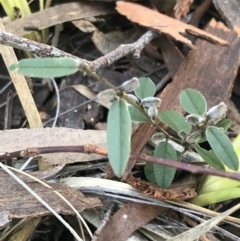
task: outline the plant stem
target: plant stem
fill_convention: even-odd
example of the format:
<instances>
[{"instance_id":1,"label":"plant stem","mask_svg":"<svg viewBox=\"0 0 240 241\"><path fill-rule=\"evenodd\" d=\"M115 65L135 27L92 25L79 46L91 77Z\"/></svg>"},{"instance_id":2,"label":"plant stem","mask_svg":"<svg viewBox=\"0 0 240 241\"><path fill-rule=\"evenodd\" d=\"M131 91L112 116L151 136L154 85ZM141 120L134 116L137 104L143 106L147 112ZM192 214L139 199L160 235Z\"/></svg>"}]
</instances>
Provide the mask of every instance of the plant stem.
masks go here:
<instances>
[{"instance_id":1,"label":"plant stem","mask_svg":"<svg viewBox=\"0 0 240 241\"><path fill-rule=\"evenodd\" d=\"M166 136L168 138L174 141L179 144L183 144L182 141L172 136L166 131L157 124L156 121L155 121L147 114L143 108L144 107L142 107L133 101L127 96L124 94L121 96L120 97L125 100L130 104L134 106L136 108L143 114L147 117L150 122L158 131L163 132Z\"/></svg>"},{"instance_id":2,"label":"plant stem","mask_svg":"<svg viewBox=\"0 0 240 241\"><path fill-rule=\"evenodd\" d=\"M108 80L103 77L102 77L95 72L94 72L90 69L89 65L85 63L85 64L80 63L78 69L79 67L79 69L84 75L87 74L87 75L92 77L101 82L110 88L115 90L118 93L119 92L118 88L111 84Z\"/></svg>"},{"instance_id":3,"label":"plant stem","mask_svg":"<svg viewBox=\"0 0 240 241\"><path fill-rule=\"evenodd\" d=\"M88 64L84 64L80 63L78 68L83 74L87 74L89 76L93 77L104 84L110 88L115 90L120 98L124 99L125 100L136 108L143 114L145 115L150 122L158 131L163 132L166 136L168 138L174 141L179 144L183 144L182 141L170 135L169 134L169 133L162 128L146 113L142 107L133 101L127 96L126 96L124 92L120 91L118 88L111 84L108 80L103 77L102 77L95 72L92 71Z\"/></svg>"}]
</instances>

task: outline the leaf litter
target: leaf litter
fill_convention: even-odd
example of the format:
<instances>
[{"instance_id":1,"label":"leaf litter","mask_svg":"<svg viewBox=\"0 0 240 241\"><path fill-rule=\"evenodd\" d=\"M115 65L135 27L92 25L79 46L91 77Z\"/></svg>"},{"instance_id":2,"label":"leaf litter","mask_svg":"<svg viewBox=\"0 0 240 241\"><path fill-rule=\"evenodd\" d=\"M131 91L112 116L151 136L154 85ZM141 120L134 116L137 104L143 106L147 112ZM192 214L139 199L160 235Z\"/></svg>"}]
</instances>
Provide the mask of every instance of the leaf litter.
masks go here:
<instances>
[{"instance_id":1,"label":"leaf litter","mask_svg":"<svg viewBox=\"0 0 240 241\"><path fill-rule=\"evenodd\" d=\"M234 240L234 235L230 235L223 229L216 227L217 223L228 216L234 209L208 221L185 234L179 226L184 225L185 230L190 228L181 220L172 220L168 211L182 212L181 208L168 205L168 210L164 209L164 204L152 197L163 199L158 190L152 185L137 178L130 179L137 189L125 184L120 190L117 184L124 184L117 181L106 180L99 178L104 176L104 163L101 156L82 154L62 153L43 155L43 162L57 166L45 171L30 172L34 176L54 182L54 177L61 170L70 167L70 163L84 162L83 171L70 173L78 175L96 176L94 184L91 184L93 180L83 176L80 183L85 183L85 188L79 188L66 182L63 187L64 180L61 176L62 183L51 183L55 190L60 190L78 210L83 212L83 216L96 228L89 217L92 210L92 217L100 217L100 225L106 209L99 208L102 204L96 197L104 197L103 204L107 205L107 199L111 204L114 200L118 200L117 211L113 211L111 220L100 231L100 236L95 236L92 240L125 240L137 229L139 240L145 240L140 231L142 226L151 233L144 225L153 219L152 223L155 227L158 223L167 224L154 218L167 215L172 224L177 221L179 225L174 228L174 232L161 231L156 233L157 241L163 238L167 240L177 233L183 233L185 240L194 240L198 236L204 235L211 228L215 227L219 234L227 236ZM14 21L6 25L6 30L21 35L26 33L24 26L31 24L40 30L61 23L72 21L80 21L75 23L84 32L95 32L94 37L98 36L98 43L90 40L91 36L83 35L87 38L78 39L77 45L73 40L71 47L67 43L65 47L68 51L81 56L87 54L87 58L96 59L102 55L95 47L101 49L104 54L110 52L120 44L124 44L124 39L128 40L137 33L136 26L120 39L122 28L132 25L114 11L114 5L102 2L96 3L86 2L78 2L55 6ZM30 147L95 144L106 149L106 131L99 132L88 130L82 130L62 128L55 129L32 129L6 130L0 132L1 144L0 154ZM237 55L237 36L234 43L229 36L233 33L226 33L225 37L214 33L208 34L209 29L204 31L134 3L118 2L117 9L120 13L128 17L131 21L169 36L170 41L174 39L183 43L193 49L197 47L203 53L202 47L181 35L192 34L202 39L224 46L232 45ZM5 173L1 172L0 179L4 177L1 197L9 197L4 201L4 208L1 204L1 226L7 224L10 218L18 217L49 216L49 213L17 184L10 179ZM134 62L127 57L127 62L121 60L110 71L109 80L114 81L116 69L122 71L127 76L125 80L137 76L150 75L156 84L166 73L167 69L171 69L172 78L177 73L166 58L175 59L174 53L166 48L164 58L157 61L153 59L160 56L156 52L156 46L150 45L145 48L153 64L158 65L163 62L167 65L161 70L151 74L152 67L143 51L139 60L140 65L132 64ZM54 195L50 190L46 190L39 184L20 175L23 180L30 186L41 192L44 197L59 213L68 214L73 214L65 203L54 199ZM180 0L174 5L169 4L178 20L183 16L196 7L195 1ZM81 94L94 98L95 94L77 86L81 80L76 78L79 82L70 83L67 95L63 95L63 103L67 109L75 103L83 100L68 101L71 96L76 97L70 92L70 88L77 90ZM75 128L85 128L90 125L85 125L86 118L81 119L81 123L76 121L83 112L78 115L69 115L68 125L73 119ZM227 23L232 20L227 14L227 10L220 10L216 8ZM94 197L84 197L76 188L86 192L91 192ZM132 150L135 151L134 145L141 146L138 135L136 135L133 144ZM186 58L194 59L192 55L179 57L186 67ZM175 103L168 97L164 97L163 106L167 102ZM214 46L221 57L223 48ZM186 79L181 77L182 81L191 85L185 72ZM234 73L238 73L235 69L236 61L234 56L235 65L230 65ZM196 195L195 186L190 192L192 196ZM121 25L114 19L114 15L122 21ZM224 88L226 94L222 98L230 93L230 89ZM149 197L143 194L150 188ZM112 41L112 33L119 41ZM206 45L204 51L207 53L210 45ZM147 204L139 204L139 200L143 202L149 200ZM181 237L176 237L169 240L181 240ZM66 8L70 9L71 14L66 14ZM212 78L212 85L217 84L216 80ZM92 49L84 45L84 41L90 45ZM214 96L207 98L208 102L213 100ZM70 217L70 222L79 229ZM138 12L138 18L131 13ZM232 49L227 55L233 56ZM120 230L129 228L127 233ZM178 189L186 194L186 189ZM231 75L229 79L234 80L235 76ZM91 17L102 16L96 20ZM172 86L176 89L176 80ZM216 6L220 1L213 1ZM197 78L200 74L195 70ZM188 211L183 215L191 215ZM118 227L115 233L111 231ZM205 79L200 82L206 84ZM181 205L177 201L174 205ZM171 42L174 48L176 43ZM121 86L120 82L114 85ZM13 192L16 187L18 192ZM197 58L193 62L199 62ZM9 194L4 190L10 190ZM23 206L23 210L17 207ZM191 216L197 220L197 216ZM216 64L220 61L215 59ZM147 131L141 132L146 135ZM209 66L210 70L215 68ZM85 207L90 208L83 211ZM116 27L112 27L112 22ZM128 194L127 190L132 190ZM154 234L150 234L151 239ZM207 59L206 55L203 59Z\"/></svg>"}]
</instances>

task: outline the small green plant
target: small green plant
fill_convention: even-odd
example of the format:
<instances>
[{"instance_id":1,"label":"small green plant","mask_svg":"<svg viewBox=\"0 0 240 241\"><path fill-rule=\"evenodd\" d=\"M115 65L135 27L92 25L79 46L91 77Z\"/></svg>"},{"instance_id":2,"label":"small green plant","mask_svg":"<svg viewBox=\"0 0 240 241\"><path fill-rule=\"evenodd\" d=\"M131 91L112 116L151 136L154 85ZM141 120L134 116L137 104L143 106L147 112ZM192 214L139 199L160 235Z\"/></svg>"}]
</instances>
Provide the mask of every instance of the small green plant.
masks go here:
<instances>
[{"instance_id":1,"label":"small green plant","mask_svg":"<svg viewBox=\"0 0 240 241\"><path fill-rule=\"evenodd\" d=\"M29 1L25 0L0 0L0 2L6 14L13 20L17 19L21 17L24 17L31 14L32 13L30 8L29 5ZM46 42L47 34L46 30L42 30L40 35L37 31L35 31L32 33L26 35L25 37L30 38L28 39L34 40L38 42ZM40 11L44 10L44 0L38 0L39 10Z\"/></svg>"},{"instance_id":2,"label":"small green plant","mask_svg":"<svg viewBox=\"0 0 240 241\"><path fill-rule=\"evenodd\" d=\"M219 170L234 171L238 171L239 167L239 160L231 142L225 133L230 125L230 120L225 118L226 116L227 107L223 102L208 109L206 100L200 92L189 88L182 91L179 97L180 104L187 113L186 117L173 110L158 111L162 101L158 98L154 97L156 90L155 85L150 78L134 78L117 87L113 86L105 80L103 81L111 88L98 94L98 98L100 102L112 101L107 120L107 138L108 154L110 163L116 176L121 177L124 173L130 155L131 137L131 122L149 122L156 127L157 131L151 139L155 146L153 156L177 161L181 161L187 151L189 153L196 153L211 167ZM83 71L92 76L96 77L98 75L85 68L76 60L67 58L39 58L32 60L26 59L12 65L10 69L31 77L58 77L71 74L79 70ZM216 196L215 190L212 181L210 183L211 176L207 176L207 178L201 183L199 192L200 196L191 201L198 205L204 205L234 197L240 197L240 192L227 194L227 189L217 189L221 195ZM166 188L171 184L175 176L176 168L163 166L158 164L147 163L144 169L146 178L151 182L156 183L161 187ZM229 188L234 188L239 187L240 182L229 180L226 183L226 178L212 177L217 179L221 184L223 179ZM178 134L178 138L172 136L160 127L161 122L167 125ZM209 144L212 150L206 150L199 145L206 140ZM100 76L98 80L104 80ZM134 95L128 93L134 91ZM205 195L203 199L201 195Z\"/></svg>"}]
</instances>

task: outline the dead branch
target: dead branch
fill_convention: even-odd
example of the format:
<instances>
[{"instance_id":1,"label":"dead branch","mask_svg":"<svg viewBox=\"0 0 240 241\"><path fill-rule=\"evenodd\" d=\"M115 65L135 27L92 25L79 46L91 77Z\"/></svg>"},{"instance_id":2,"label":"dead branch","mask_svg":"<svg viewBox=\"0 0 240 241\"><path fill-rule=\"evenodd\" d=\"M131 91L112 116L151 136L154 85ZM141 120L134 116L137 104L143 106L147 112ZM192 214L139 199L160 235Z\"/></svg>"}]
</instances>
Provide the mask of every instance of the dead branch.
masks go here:
<instances>
[{"instance_id":1,"label":"dead branch","mask_svg":"<svg viewBox=\"0 0 240 241\"><path fill-rule=\"evenodd\" d=\"M132 53L134 58L140 58L140 55L145 46L158 36L158 34L150 30L143 35L135 42L130 44L123 44L118 47L118 48L107 54L95 60L90 63L90 67L94 70L92 71L97 71L98 69L103 68L110 65L121 58Z\"/></svg>"},{"instance_id":2,"label":"dead branch","mask_svg":"<svg viewBox=\"0 0 240 241\"><path fill-rule=\"evenodd\" d=\"M11 152L0 153L0 161L11 158L25 157L36 156L42 154L52 153L69 152L74 152L90 154L92 153L107 156L107 150L103 148L100 148L95 145L88 144L90 145L74 146L55 146L43 147L27 148L19 151ZM199 173L203 173L211 175L219 176L236 180L240 180L240 174L236 172L227 172L214 169L207 167L191 164L184 163L182 162L178 162L171 160L154 157L144 154L140 154L132 153L130 156L130 160L143 160L149 162L177 168L178 169L184 170L195 174Z\"/></svg>"},{"instance_id":3,"label":"dead branch","mask_svg":"<svg viewBox=\"0 0 240 241\"><path fill-rule=\"evenodd\" d=\"M88 62L75 56L60 50L57 48L41 43L24 38L4 31L0 31L0 43L4 45L13 47L14 48L25 51L35 54L39 56L50 57L70 57L76 59L77 59L83 62Z\"/></svg>"},{"instance_id":4,"label":"dead branch","mask_svg":"<svg viewBox=\"0 0 240 241\"><path fill-rule=\"evenodd\" d=\"M139 58L142 51L146 45L159 35L151 30L149 30L139 38L136 42L129 44L121 45L116 49L109 53L91 62L60 50L57 48L41 43L36 42L4 31L0 31L0 43L4 45L10 46L14 48L29 52L35 54L39 56L48 57L68 57L72 58L77 59L82 63L88 64L93 71L97 71L98 69L103 68L110 65L121 58L132 53L134 58Z\"/></svg>"}]
</instances>

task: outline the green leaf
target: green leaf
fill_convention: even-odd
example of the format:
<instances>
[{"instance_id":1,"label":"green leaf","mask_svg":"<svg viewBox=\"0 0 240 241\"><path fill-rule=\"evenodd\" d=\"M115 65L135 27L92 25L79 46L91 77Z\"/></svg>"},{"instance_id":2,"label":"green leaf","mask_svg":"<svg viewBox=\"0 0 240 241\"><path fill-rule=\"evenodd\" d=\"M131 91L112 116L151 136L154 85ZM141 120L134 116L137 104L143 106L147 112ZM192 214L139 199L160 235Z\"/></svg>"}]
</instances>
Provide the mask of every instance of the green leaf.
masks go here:
<instances>
[{"instance_id":1,"label":"green leaf","mask_svg":"<svg viewBox=\"0 0 240 241\"><path fill-rule=\"evenodd\" d=\"M236 187L240 187L240 182L236 180L215 176L205 176L201 181L198 188L198 194L202 194L219 190L227 189Z\"/></svg>"},{"instance_id":2,"label":"green leaf","mask_svg":"<svg viewBox=\"0 0 240 241\"><path fill-rule=\"evenodd\" d=\"M225 118L221 120L216 124L216 127L220 127L224 129L224 131L227 131L228 129L231 125L231 120L227 118Z\"/></svg>"},{"instance_id":3,"label":"green leaf","mask_svg":"<svg viewBox=\"0 0 240 241\"><path fill-rule=\"evenodd\" d=\"M217 127L211 126L207 128L206 133L206 137L212 149L218 158L229 168L233 170L237 171L239 166L239 161L236 153L235 152L231 142L227 136L220 130Z\"/></svg>"},{"instance_id":4,"label":"green leaf","mask_svg":"<svg viewBox=\"0 0 240 241\"><path fill-rule=\"evenodd\" d=\"M131 119L126 102L122 100L116 100L112 105L109 111L107 121L107 139L108 155L110 163L116 176L121 177L123 174L127 164L130 152L131 128Z\"/></svg>"},{"instance_id":5,"label":"green leaf","mask_svg":"<svg viewBox=\"0 0 240 241\"><path fill-rule=\"evenodd\" d=\"M202 148L197 144L195 144L194 147L198 153L203 159L205 162L214 168L220 170L225 170L225 168L222 162L221 161L215 154L212 150L208 151Z\"/></svg>"},{"instance_id":6,"label":"green leaf","mask_svg":"<svg viewBox=\"0 0 240 241\"><path fill-rule=\"evenodd\" d=\"M16 71L20 74L31 77L48 78L56 77L60 77L72 74L78 71L78 62L75 60L71 58L39 58L31 59L33 58L29 59L24 59L18 62L11 65L10 68L11 71Z\"/></svg>"},{"instance_id":7,"label":"green leaf","mask_svg":"<svg viewBox=\"0 0 240 241\"><path fill-rule=\"evenodd\" d=\"M18 63L13 63L9 68L10 71L14 71L18 69Z\"/></svg>"},{"instance_id":8,"label":"green leaf","mask_svg":"<svg viewBox=\"0 0 240 241\"><path fill-rule=\"evenodd\" d=\"M131 116L132 121L141 122L147 122L148 120L146 116L136 108L133 106L128 106L129 111Z\"/></svg>"},{"instance_id":9,"label":"green leaf","mask_svg":"<svg viewBox=\"0 0 240 241\"><path fill-rule=\"evenodd\" d=\"M229 200L240 197L240 188L227 188L229 189L224 189L210 192L198 195L197 197L190 200L190 203L194 204L198 206L204 206L221 202L228 200Z\"/></svg>"},{"instance_id":10,"label":"green leaf","mask_svg":"<svg viewBox=\"0 0 240 241\"><path fill-rule=\"evenodd\" d=\"M147 179L149 181L152 183L156 183L155 173L154 172L153 163L147 162L145 166L144 167L144 172Z\"/></svg>"},{"instance_id":11,"label":"green leaf","mask_svg":"<svg viewBox=\"0 0 240 241\"><path fill-rule=\"evenodd\" d=\"M136 88L134 92L137 97L141 99L148 97L153 97L156 92L156 88L155 84L151 79L147 77L142 77L144 78L140 78L139 83L140 81L140 86L137 88Z\"/></svg>"},{"instance_id":12,"label":"green leaf","mask_svg":"<svg viewBox=\"0 0 240 241\"><path fill-rule=\"evenodd\" d=\"M170 167L165 166L157 164L153 164L154 174L155 172L155 178L157 183L160 187L165 188L169 186L172 182L173 181L176 170L176 168ZM173 147L172 145L167 142L162 142L158 144L154 151L154 156L166 159L176 160L177 161L178 160L176 151Z\"/></svg>"},{"instance_id":13,"label":"green leaf","mask_svg":"<svg viewBox=\"0 0 240 241\"><path fill-rule=\"evenodd\" d=\"M158 115L161 121L172 128L174 130L177 132L183 131L188 134L190 133L191 129L191 125L185 121L185 119L182 115L175 111L167 110L168 111L159 112Z\"/></svg>"},{"instance_id":14,"label":"green leaf","mask_svg":"<svg viewBox=\"0 0 240 241\"><path fill-rule=\"evenodd\" d=\"M199 143L199 144L207 141L206 136L202 137L197 143Z\"/></svg>"},{"instance_id":15,"label":"green leaf","mask_svg":"<svg viewBox=\"0 0 240 241\"><path fill-rule=\"evenodd\" d=\"M204 97L201 93L193 89L192 89L189 88L182 91L179 98L180 98L180 103L183 109L187 112L191 114L193 114L204 115L206 111L207 107L206 99Z\"/></svg>"}]
</instances>

